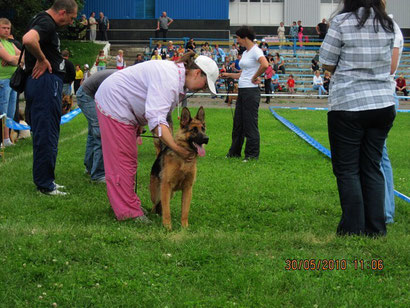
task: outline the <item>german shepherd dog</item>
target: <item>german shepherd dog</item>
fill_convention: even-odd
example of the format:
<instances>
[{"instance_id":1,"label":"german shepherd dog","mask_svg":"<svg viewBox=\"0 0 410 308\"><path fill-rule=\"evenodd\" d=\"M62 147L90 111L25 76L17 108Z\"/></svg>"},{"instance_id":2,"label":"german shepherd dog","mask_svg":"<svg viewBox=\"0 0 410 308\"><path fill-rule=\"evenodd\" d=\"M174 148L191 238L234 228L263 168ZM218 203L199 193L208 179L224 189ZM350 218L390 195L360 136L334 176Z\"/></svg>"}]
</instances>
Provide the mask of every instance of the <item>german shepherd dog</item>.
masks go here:
<instances>
[{"instance_id":1,"label":"german shepherd dog","mask_svg":"<svg viewBox=\"0 0 410 308\"><path fill-rule=\"evenodd\" d=\"M188 227L188 217L192 195L192 190L196 175L197 170L196 165L196 160L197 156L205 156L205 151L203 145L208 143L209 138L205 133L205 113L203 107L200 107L196 116L192 119L189 109L184 107L182 111L180 123L180 129L175 137L175 141L178 145L195 154L194 160L188 162L177 154L167 147L161 151L153 165L151 172L150 185L151 199L153 203L152 212L162 215L163 225L170 230L172 229L170 209L170 201L174 191L182 190L182 208L181 221L182 227Z\"/></svg>"},{"instance_id":2,"label":"german shepherd dog","mask_svg":"<svg viewBox=\"0 0 410 308\"><path fill-rule=\"evenodd\" d=\"M72 95L66 95L64 94L62 98L62 115L64 115L71 111L71 109L73 106L73 99Z\"/></svg>"}]
</instances>

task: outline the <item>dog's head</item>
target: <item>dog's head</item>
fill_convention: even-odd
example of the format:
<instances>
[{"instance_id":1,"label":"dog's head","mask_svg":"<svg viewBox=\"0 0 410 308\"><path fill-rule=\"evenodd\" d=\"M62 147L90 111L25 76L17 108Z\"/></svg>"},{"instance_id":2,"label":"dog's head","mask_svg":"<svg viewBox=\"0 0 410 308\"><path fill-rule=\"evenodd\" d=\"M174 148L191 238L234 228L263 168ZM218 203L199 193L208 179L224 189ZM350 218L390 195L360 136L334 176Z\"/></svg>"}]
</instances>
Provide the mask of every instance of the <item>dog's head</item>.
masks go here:
<instances>
[{"instance_id":1,"label":"dog's head","mask_svg":"<svg viewBox=\"0 0 410 308\"><path fill-rule=\"evenodd\" d=\"M206 128L205 123L205 112L203 107L201 106L198 111L196 116L193 119L188 108L184 107L182 111L180 125L180 131L183 135L190 148L196 152L200 156L204 156L205 154L204 144L208 144L209 138L205 132Z\"/></svg>"},{"instance_id":2,"label":"dog's head","mask_svg":"<svg viewBox=\"0 0 410 308\"><path fill-rule=\"evenodd\" d=\"M73 99L72 95L65 95L64 93L62 100L62 114L64 115L68 113L71 109L73 105Z\"/></svg>"}]
</instances>

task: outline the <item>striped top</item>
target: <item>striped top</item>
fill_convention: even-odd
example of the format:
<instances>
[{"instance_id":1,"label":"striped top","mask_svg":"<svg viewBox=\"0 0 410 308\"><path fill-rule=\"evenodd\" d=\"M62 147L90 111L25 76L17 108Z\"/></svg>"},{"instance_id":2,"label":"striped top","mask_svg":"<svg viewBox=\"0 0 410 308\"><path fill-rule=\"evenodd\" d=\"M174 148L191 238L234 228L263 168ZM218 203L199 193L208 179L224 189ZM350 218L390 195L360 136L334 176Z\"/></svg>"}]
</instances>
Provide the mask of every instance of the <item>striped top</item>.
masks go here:
<instances>
[{"instance_id":1,"label":"striped top","mask_svg":"<svg viewBox=\"0 0 410 308\"><path fill-rule=\"evenodd\" d=\"M390 73L393 47L395 35L384 30L380 24L376 33L374 27L374 13L372 9L370 16L362 28L357 27L358 22L354 14L346 13L337 15L332 21L328 32L320 49L320 63L337 67L331 81L329 99L329 110L359 111L385 108L395 104L391 83ZM362 14L365 9L359 8L358 15Z\"/></svg>"}]
</instances>

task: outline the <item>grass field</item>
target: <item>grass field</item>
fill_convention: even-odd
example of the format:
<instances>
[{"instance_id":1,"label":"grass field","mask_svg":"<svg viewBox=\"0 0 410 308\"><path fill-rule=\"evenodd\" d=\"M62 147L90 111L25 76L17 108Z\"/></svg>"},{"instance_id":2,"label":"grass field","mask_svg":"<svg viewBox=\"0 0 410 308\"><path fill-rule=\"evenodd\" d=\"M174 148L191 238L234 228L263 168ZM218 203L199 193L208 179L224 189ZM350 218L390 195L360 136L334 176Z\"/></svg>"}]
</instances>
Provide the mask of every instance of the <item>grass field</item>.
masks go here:
<instances>
[{"instance_id":1,"label":"grass field","mask_svg":"<svg viewBox=\"0 0 410 308\"><path fill-rule=\"evenodd\" d=\"M207 109L207 129L210 139L206 156L199 159L198 172L190 214L190 227L184 231L180 226L180 192L172 199L173 231L168 233L161 226L160 218L151 216L155 224L148 226L138 225L131 221L117 222L107 200L105 185L89 183L82 164L86 139L86 120L82 114L62 127L56 172L58 184L66 185L70 196L58 198L41 195L33 188L31 172L32 157L30 140L23 141L11 149L7 148L6 161L0 164L1 189L0 194L0 307L50 307L54 303L62 307L409 307L409 204L396 198L396 223L388 226L388 234L385 238L373 239L362 237L336 237L335 232L341 213L335 181L329 160L313 149L273 118L268 110L260 110L261 156L259 162L243 163L239 160L224 158L230 144L232 117L228 109ZM388 142L397 190L410 195L410 114L398 114ZM287 118L327 147L326 112L279 110L279 114ZM138 191L145 207L150 208L148 186L150 169L154 159L154 150L151 139L145 139L139 151ZM319 270L302 270L307 265L302 261L311 259L315 265L322 259ZM287 260L293 260L293 266L301 270L286 270Z\"/></svg>"}]
</instances>

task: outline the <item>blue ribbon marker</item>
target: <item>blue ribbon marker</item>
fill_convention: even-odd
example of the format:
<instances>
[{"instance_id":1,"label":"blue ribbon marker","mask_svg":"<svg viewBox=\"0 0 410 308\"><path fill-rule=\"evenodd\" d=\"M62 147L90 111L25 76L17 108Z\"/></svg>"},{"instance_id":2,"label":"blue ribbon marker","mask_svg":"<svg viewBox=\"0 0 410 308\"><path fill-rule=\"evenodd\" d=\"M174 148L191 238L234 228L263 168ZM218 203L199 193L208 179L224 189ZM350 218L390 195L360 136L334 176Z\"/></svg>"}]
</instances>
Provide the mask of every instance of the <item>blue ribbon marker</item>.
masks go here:
<instances>
[{"instance_id":1,"label":"blue ribbon marker","mask_svg":"<svg viewBox=\"0 0 410 308\"><path fill-rule=\"evenodd\" d=\"M284 109L295 109L314 110L327 110L327 108L323 108L317 109L319 108L301 107L270 107L270 110L274 117L305 141L313 147L328 157L331 158L330 150L326 148L313 138L306 133L291 122L279 115L274 111L275 108ZM394 191L395 195L405 201L410 203L410 198L407 196L395 190Z\"/></svg>"}]
</instances>

